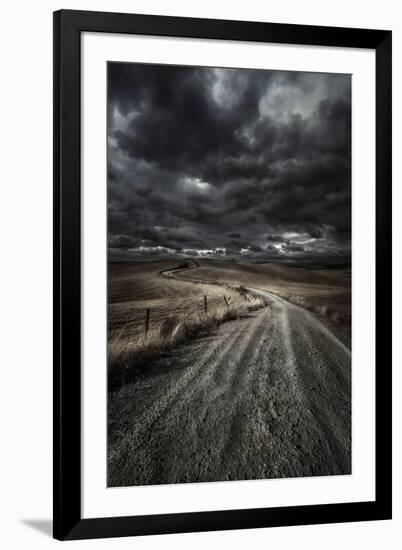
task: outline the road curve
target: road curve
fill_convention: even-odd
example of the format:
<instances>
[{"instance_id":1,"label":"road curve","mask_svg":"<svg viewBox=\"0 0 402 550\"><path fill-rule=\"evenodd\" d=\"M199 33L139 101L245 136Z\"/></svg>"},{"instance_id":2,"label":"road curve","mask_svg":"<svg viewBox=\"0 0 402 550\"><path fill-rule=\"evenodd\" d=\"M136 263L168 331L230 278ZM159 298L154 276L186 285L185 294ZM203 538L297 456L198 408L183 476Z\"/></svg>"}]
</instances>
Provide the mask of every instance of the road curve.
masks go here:
<instances>
[{"instance_id":1,"label":"road curve","mask_svg":"<svg viewBox=\"0 0 402 550\"><path fill-rule=\"evenodd\" d=\"M240 320L222 324L215 334L179 348L153 362L141 378L109 395L108 460L108 486L119 486L344 474L351 474L351 353L318 318L306 310L269 293L258 290L267 300L268 306Z\"/></svg>"}]
</instances>

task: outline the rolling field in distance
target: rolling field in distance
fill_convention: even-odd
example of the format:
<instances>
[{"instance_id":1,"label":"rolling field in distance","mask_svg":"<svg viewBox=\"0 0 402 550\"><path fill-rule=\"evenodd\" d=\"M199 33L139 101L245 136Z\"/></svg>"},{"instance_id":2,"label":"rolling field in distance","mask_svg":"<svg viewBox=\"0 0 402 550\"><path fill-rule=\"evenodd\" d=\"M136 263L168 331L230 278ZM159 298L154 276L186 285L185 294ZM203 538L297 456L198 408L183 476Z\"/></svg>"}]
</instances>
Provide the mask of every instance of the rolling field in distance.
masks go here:
<instances>
[{"instance_id":1,"label":"rolling field in distance","mask_svg":"<svg viewBox=\"0 0 402 550\"><path fill-rule=\"evenodd\" d=\"M210 283L206 284L195 284L190 281L183 281L163 276L162 271L176 268L180 265L187 263L192 266L192 262L181 262L177 260L164 260L160 261L113 263L109 265L108 304L109 338L118 333L132 337L142 334L144 329L144 313L147 308L151 310L150 319L150 330L154 329L164 320L173 316L184 319L189 315L196 313L202 314L204 306L203 300L204 296L208 296L208 308L212 310L224 305L224 296L233 301L238 298L238 293L228 288Z\"/></svg>"},{"instance_id":2,"label":"rolling field in distance","mask_svg":"<svg viewBox=\"0 0 402 550\"><path fill-rule=\"evenodd\" d=\"M248 262L243 263L204 259L196 261L200 266L180 273L180 279L195 279L251 287L272 292L292 302L302 306L327 319L335 325L350 328L351 320L351 278L350 269L313 269L297 267L276 263L259 264Z\"/></svg>"},{"instance_id":3,"label":"rolling field in distance","mask_svg":"<svg viewBox=\"0 0 402 550\"><path fill-rule=\"evenodd\" d=\"M207 283L181 279L176 275L199 265L196 261L181 262L168 260L164 261L118 263L109 265L108 292L108 373L110 389L124 385L152 360L180 344L211 333L224 321L235 319L266 306L266 300L242 288L222 283L208 282Z\"/></svg>"}]
</instances>

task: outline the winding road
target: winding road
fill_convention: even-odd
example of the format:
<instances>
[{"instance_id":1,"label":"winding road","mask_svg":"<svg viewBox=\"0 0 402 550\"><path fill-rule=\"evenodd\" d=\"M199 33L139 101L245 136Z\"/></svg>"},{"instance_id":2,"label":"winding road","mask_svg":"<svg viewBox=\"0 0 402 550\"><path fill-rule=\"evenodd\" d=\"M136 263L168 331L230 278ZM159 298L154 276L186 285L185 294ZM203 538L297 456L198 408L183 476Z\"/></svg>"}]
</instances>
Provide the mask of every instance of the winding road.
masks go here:
<instances>
[{"instance_id":1,"label":"winding road","mask_svg":"<svg viewBox=\"0 0 402 550\"><path fill-rule=\"evenodd\" d=\"M251 289L265 296L268 306L240 320L225 323L212 335L177 349L153 362L143 377L109 395L109 449L108 486L136 485L345 474L351 473L351 352L318 318L308 311L268 292Z\"/></svg>"}]
</instances>

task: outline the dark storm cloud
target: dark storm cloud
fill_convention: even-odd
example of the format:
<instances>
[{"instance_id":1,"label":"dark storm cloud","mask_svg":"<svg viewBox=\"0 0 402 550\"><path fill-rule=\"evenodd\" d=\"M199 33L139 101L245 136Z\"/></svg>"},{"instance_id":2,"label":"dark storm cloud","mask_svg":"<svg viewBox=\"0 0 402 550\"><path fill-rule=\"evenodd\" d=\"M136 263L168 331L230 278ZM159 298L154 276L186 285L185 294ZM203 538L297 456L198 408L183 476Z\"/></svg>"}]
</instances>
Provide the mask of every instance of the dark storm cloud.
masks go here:
<instances>
[{"instance_id":1,"label":"dark storm cloud","mask_svg":"<svg viewBox=\"0 0 402 550\"><path fill-rule=\"evenodd\" d=\"M181 67L116 63L108 63L108 184L109 248L132 255L162 254L228 256L267 259L346 257L350 256L351 204L350 176L351 136L351 87L349 75Z\"/></svg>"},{"instance_id":2,"label":"dark storm cloud","mask_svg":"<svg viewBox=\"0 0 402 550\"><path fill-rule=\"evenodd\" d=\"M289 252L304 252L304 246L296 244L290 243L288 244L282 245L282 249Z\"/></svg>"}]
</instances>

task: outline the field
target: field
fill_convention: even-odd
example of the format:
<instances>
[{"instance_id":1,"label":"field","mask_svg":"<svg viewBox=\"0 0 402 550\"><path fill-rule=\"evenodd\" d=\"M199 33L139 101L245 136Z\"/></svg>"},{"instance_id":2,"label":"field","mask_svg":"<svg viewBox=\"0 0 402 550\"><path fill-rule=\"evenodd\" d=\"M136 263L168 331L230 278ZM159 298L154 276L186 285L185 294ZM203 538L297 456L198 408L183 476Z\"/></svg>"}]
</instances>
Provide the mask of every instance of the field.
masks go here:
<instances>
[{"instance_id":1,"label":"field","mask_svg":"<svg viewBox=\"0 0 402 550\"><path fill-rule=\"evenodd\" d=\"M350 276L346 271L297 268L279 264L256 264L203 259L186 261L170 260L139 262L111 263L109 267L108 312L109 343L108 347L109 377L110 389L121 385L132 379L140 369L146 367L147 362L178 345L208 334L223 322L235 319L266 306L266 300L256 294L259 290L270 292L309 310L330 322L347 339L350 332Z\"/></svg>"},{"instance_id":2,"label":"field","mask_svg":"<svg viewBox=\"0 0 402 550\"><path fill-rule=\"evenodd\" d=\"M159 261L145 263L112 264L109 269L108 346L109 388L119 386L130 380L152 359L178 345L208 334L223 322L240 317L265 306L265 300L238 286L212 282L206 283L179 279L177 274L199 264L193 262Z\"/></svg>"},{"instance_id":3,"label":"field","mask_svg":"<svg viewBox=\"0 0 402 550\"><path fill-rule=\"evenodd\" d=\"M203 312L204 304L204 295L208 296L208 304L212 310L224 304L224 295L233 300L239 296L236 292L228 288L212 284L184 284L180 281L163 275L164 271L177 268L181 263L176 260L122 263L111 264L109 268L109 308L108 312L109 320L109 336L113 337L117 331L124 336L136 337L142 335L144 328L144 313L146 309L150 309L150 330L157 328L162 321L172 317L184 318L191 314Z\"/></svg>"},{"instance_id":4,"label":"field","mask_svg":"<svg viewBox=\"0 0 402 550\"><path fill-rule=\"evenodd\" d=\"M302 306L327 319L335 325L350 329L351 321L351 277L350 270L340 269L311 269L271 263L265 264L229 262L204 259L198 262L200 266L194 269L181 272L180 277L184 279L193 279L238 285L264 290L274 293L292 302Z\"/></svg>"}]
</instances>

